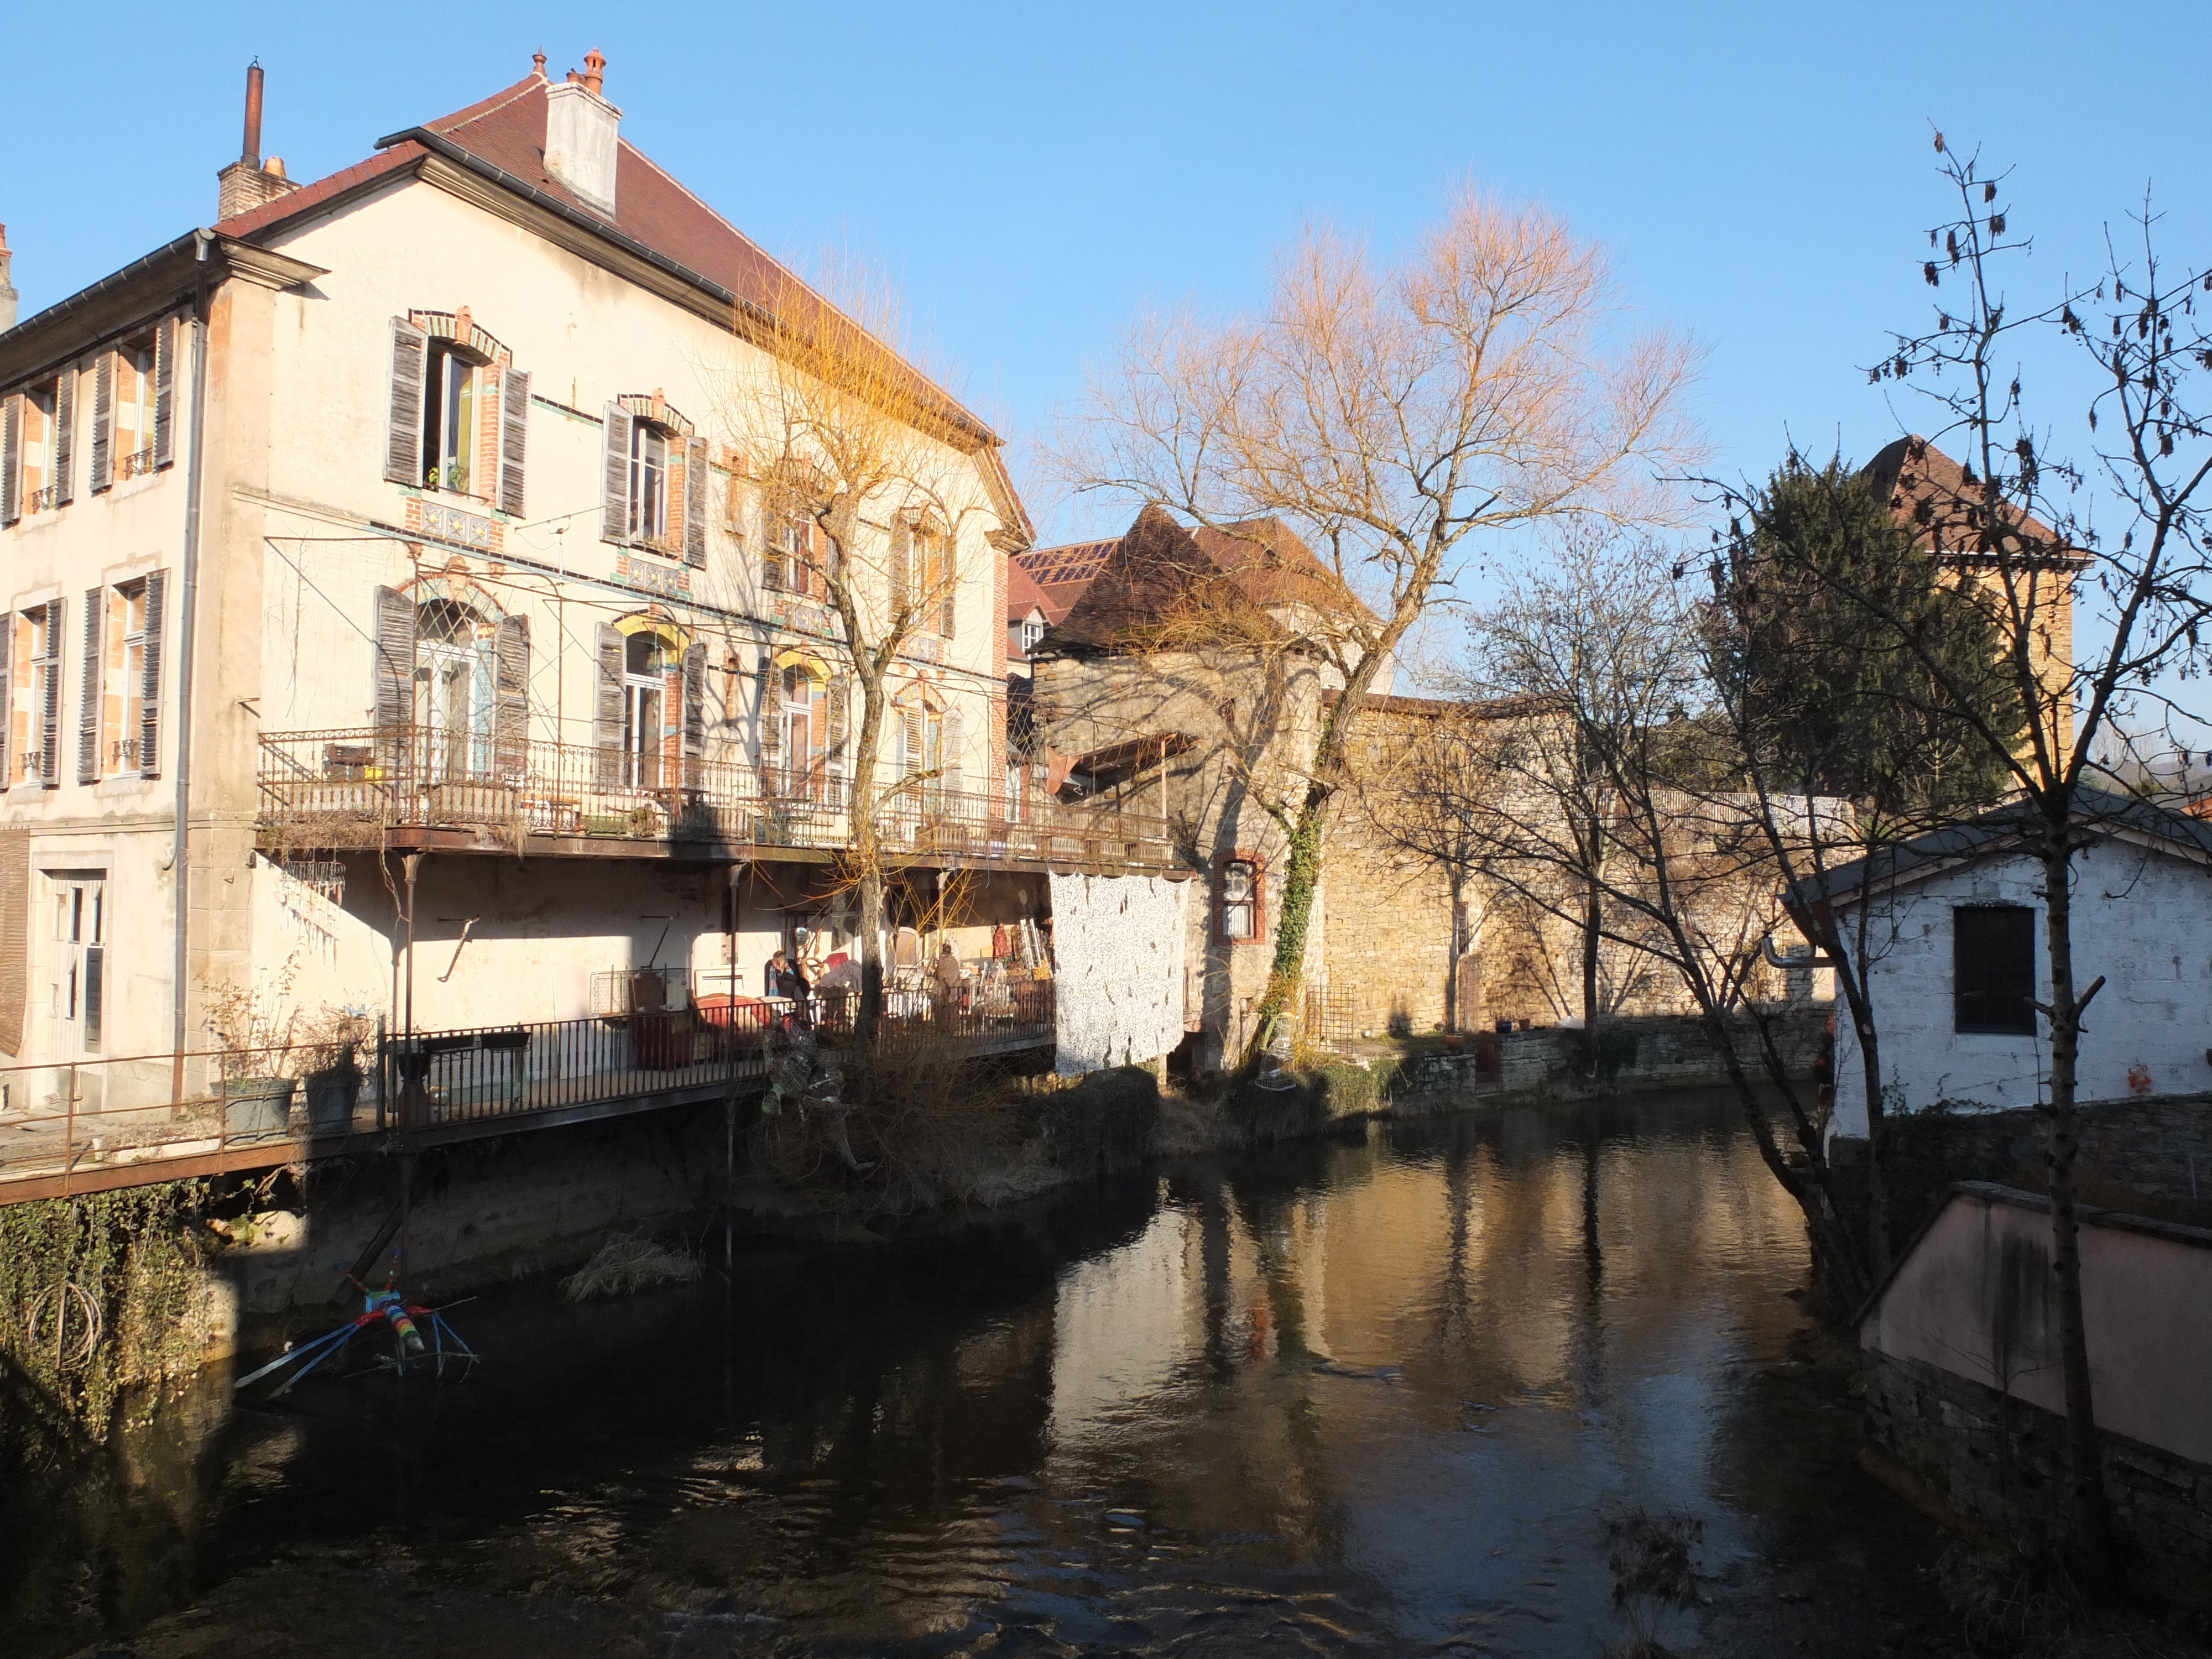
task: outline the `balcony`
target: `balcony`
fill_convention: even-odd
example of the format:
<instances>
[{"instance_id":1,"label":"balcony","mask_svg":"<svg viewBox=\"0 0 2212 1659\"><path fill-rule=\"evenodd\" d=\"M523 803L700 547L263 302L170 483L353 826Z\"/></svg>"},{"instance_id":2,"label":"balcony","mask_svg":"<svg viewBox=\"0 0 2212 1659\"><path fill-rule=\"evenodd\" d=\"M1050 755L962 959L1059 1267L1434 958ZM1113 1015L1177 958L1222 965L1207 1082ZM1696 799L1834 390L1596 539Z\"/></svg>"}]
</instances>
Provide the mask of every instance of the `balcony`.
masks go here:
<instances>
[{"instance_id":1,"label":"balcony","mask_svg":"<svg viewBox=\"0 0 2212 1659\"><path fill-rule=\"evenodd\" d=\"M699 857L833 854L850 848L852 827L842 781L817 773L784 775L769 769L551 743L511 744L418 727L266 733L260 741L258 834L265 850L412 848ZM878 844L892 864L952 864L1175 874L1174 854L1162 823L1103 807L1042 801L1016 804L922 781L888 790L875 815Z\"/></svg>"},{"instance_id":2,"label":"balcony","mask_svg":"<svg viewBox=\"0 0 2212 1659\"><path fill-rule=\"evenodd\" d=\"M375 1039L350 1066L333 1066L328 1051L283 1048L237 1052L106 1058L0 1068L0 1204L279 1165L404 1141L422 1146L760 1093L782 1053L769 1032L791 1009L784 1001L710 997L707 1006L669 1012L422 1032ZM917 1043L960 1060L1050 1046L1055 1035L1053 983L993 978L945 998L902 986L887 988L883 1042ZM823 1048L832 1056L851 1047L849 1001L825 999L811 1012Z\"/></svg>"}]
</instances>

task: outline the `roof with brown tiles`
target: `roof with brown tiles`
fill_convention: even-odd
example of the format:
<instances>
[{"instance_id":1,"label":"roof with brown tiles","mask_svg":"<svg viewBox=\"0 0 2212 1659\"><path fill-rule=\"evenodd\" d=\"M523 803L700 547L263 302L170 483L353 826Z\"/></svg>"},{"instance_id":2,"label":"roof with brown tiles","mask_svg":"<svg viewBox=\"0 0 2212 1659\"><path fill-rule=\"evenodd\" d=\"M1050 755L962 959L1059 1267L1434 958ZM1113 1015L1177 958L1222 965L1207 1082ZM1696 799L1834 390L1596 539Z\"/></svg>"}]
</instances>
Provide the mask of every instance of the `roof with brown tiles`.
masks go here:
<instances>
[{"instance_id":1,"label":"roof with brown tiles","mask_svg":"<svg viewBox=\"0 0 2212 1659\"><path fill-rule=\"evenodd\" d=\"M612 219L571 193L546 171L544 155L550 80L536 70L522 80L459 111L380 140L380 155L222 222L217 228L231 236L248 236L289 221L376 178L422 161L434 146L422 139L441 140L570 212L602 225L765 314L786 313L799 295L815 307L826 304L816 292L627 140L617 137L616 212ZM940 412L986 445L998 441L989 428L951 395L908 367Z\"/></svg>"},{"instance_id":2,"label":"roof with brown tiles","mask_svg":"<svg viewBox=\"0 0 2212 1659\"><path fill-rule=\"evenodd\" d=\"M1014 584L1018 580L1043 612L1048 625L1059 623L1103 569L1119 543L1116 538L1060 545L1027 551L1010 560L1009 618L1027 615L1030 605L1017 601Z\"/></svg>"},{"instance_id":3,"label":"roof with brown tiles","mask_svg":"<svg viewBox=\"0 0 2212 1659\"><path fill-rule=\"evenodd\" d=\"M1919 544L1947 557L1969 562L1987 553L1975 520L1985 505L1983 489L1960 465L1924 438L1915 434L1894 441L1869 460L1863 473L1877 493L1886 498L1899 526L1911 533ZM2024 546L2015 551L2057 562L2074 562L2061 537L2040 520L2007 504L2002 509L2007 521L2019 526Z\"/></svg>"},{"instance_id":4,"label":"roof with brown tiles","mask_svg":"<svg viewBox=\"0 0 2212 1659\"><path fill-rule=\"evenodd\" d=\"M1234 608L1249 623L1284 605L1340 606L1353 600L1334 575L1281 520L1267 517L1223 526L1185 527L1164 508L1150 504L1103 556L1063 617L1049 629L1039 652L1048 654L1055 647L1083 653L1128 646L1175 627L1198 611ZM1082 569L1089 561L1068 561Z\"/></svg>"}]
</instances>

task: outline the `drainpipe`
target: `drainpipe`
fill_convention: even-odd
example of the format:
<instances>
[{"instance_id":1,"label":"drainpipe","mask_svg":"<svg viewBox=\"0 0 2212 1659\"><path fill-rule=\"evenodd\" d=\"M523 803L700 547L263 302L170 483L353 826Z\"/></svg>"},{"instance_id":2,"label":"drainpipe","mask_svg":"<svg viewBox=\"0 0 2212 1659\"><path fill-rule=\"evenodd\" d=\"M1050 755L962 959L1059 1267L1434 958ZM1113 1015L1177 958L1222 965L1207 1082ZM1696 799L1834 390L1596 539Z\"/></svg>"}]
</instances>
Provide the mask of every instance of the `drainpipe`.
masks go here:
<instances>
[{"instance_id":1,"label":"drainpipe","mask_svg":"<svg viewBox=\"0 0 2212 1659\"><path fill-rule=\"evenodd\" d=\"M175 923L173 972L173 1101L184 1099L189 1001L190 799L198 555L201 536L207 355L205 307L208 298L206 264L211 237L204 230L196 232L197 274L191 329L191 404L189 421L181 590L178 631L179 686L177 701L174 822L171 866L174 879Z\"/></svg>"}]
</instances>

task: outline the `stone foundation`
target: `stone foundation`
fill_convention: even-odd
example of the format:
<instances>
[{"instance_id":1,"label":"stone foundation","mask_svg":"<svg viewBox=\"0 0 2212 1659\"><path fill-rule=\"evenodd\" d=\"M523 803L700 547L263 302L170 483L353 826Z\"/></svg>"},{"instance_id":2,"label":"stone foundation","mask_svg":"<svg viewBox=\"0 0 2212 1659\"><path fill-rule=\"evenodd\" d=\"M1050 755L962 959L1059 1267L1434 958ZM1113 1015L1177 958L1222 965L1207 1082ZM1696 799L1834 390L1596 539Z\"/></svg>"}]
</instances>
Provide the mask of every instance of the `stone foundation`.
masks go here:
<instances>
[{"instance_id":1,"label":"stone foundation","mask_svg":"<svg viewBox=\"0 0 2212 1659\"><path fill-rule=\"evenodd\" d=\"M2049 1411L1921 1361L1869 1351L1863 1356L1869 1431L1875 1444L1964 1519L2011 1534L2021 1529L2054 1544L2064 1541L2069 1529L2063 1419ZM2103 1432L2106 1489L2129 1577L2143 1589L2170 1601L2200 1608L2212 1607L2212 1468L2118 1435Z\"/></svg>"}]
</instances>

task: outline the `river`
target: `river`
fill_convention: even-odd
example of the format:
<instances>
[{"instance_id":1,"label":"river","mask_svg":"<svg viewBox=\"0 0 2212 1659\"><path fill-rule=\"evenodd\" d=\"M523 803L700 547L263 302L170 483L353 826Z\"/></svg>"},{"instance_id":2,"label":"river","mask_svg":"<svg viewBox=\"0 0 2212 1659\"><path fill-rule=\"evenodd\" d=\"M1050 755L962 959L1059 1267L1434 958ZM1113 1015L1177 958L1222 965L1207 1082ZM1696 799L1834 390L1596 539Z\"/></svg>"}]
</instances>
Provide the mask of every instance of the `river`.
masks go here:
<instances>
[{"instance_id":1,"label":"river","mask_svg":"<svg viewBox=\"0 0 2212 1659\"><path fill-rule=\"evenodd\" d=\"M165 1407L99 1468L0 1496L0 1652L30 1659L67 1653L636 1655L1598 1654L1648 1638L1682 1654L1943 1651L1924 1577L1942 1539L1855 1467L1856 1415L1802 1315L1802 1231L1723 1098L1680 1095L1390 1125L1234 1159L1177 1164L1099 1185L951 1239L840 1249L739 1242L733 1277L576 1308L540 1282L480 1297L451 1316L489 1360L467 1382L309 1382L278 1409L235 1409L212 1387ZM1683 1544L1697 1576L1688 1601L1613 1595L1643 1540Z\"/></svg>"}]
</instances>

